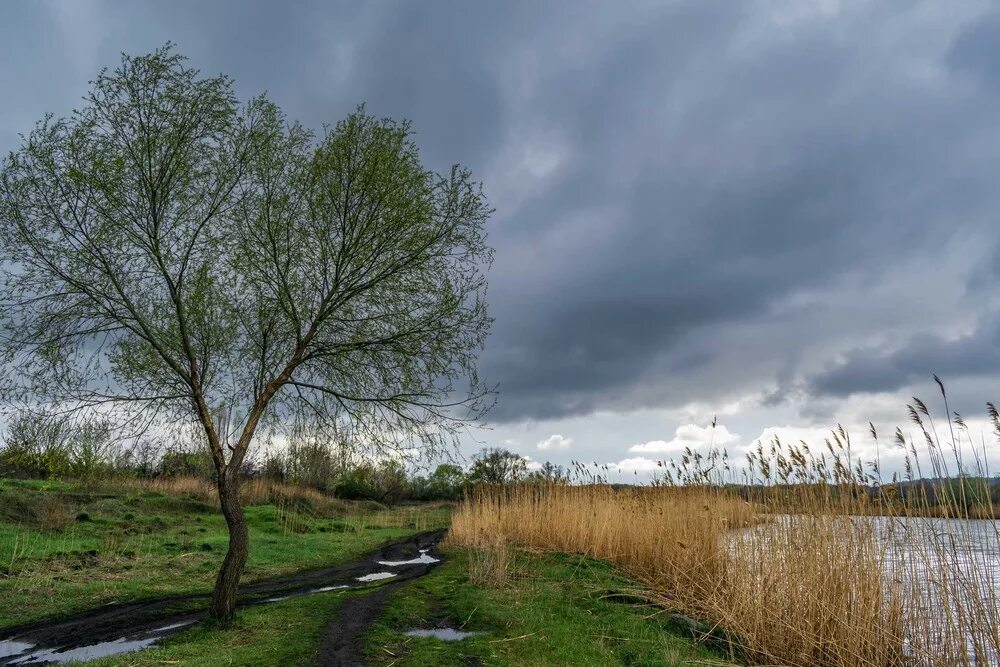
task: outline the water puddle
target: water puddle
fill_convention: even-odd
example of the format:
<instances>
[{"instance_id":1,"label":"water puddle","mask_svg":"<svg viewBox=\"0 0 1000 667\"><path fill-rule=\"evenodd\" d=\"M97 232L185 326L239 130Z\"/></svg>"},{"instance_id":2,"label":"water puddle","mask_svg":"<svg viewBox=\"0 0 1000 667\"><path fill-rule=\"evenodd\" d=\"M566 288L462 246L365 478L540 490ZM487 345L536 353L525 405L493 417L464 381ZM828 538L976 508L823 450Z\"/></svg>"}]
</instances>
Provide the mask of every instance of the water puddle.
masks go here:
<instances>
[{"instance_id":1,"label":"water puddle","mask_svg":"<svg viewBox=\"0 0 1000 667\"><path fill-rule=\"evenodd\" d=\"M141 650L149 647L173 631L196 622L191 620L153 629L136 638L131 639L123 637L114 640L60 650L56 649L45 649L33 650L35 645L9 640L0 641L0 658L7 660L7 664L16 665L61 664L73 661L86 661Z\"/></svg>"},{"instance_id":2,"label":"water puddle","mask_svg":"<svg viewBox=\"0 0 1000 667\"><path fill-rule=\"evenodd\" d=\"M370 574L355 578L358 582L368 582L381 580L386 579L397 576L396 573L386 572L378 572Z\"/></svg>"},{"instance_id":3,"label":"water puddle","mask_svg":"<svg viewBox=\"0 0 1000 667\"><path fill-rule=\"evenodd\" d=\"M411 560L399 561L378 561L379 565L395 567L402 566L420 564L430 564L440 562L440 560L427 554L428 549L419 549L420 556Z\"/></svg>"},{"instance_id":4,"label":"water puddle","mask_svg":"<svg viewBox=\"0 0 1000 667\"><path fill-rule=\"evenodd\" d=\"M0 640L0 658L8 658L19 655L33 648L33 644L11 640Z\"/></svg>"},{"instance_id":5,"label":"water puddle","mask_svg":"<svg viewBox=\"0 0 1000 667\"><path fill-rule=\"evenodd\" d=\"M310 590L309 593L318 593L327 592L335 590L347 589L350 586L346 585L335 585L331 586L327 586Z\"/></svg>"},{"instance_id":6,"label":"water puddle","mask_svg":"<svg viewBox=\"0 0 1000 667\"><path fill-rule=\"evenodd\" d=\"M272 603L279 602L298 597L315 594L351 588L349 585L344 584L342 585L332 585L295 592L284 595L267 598L262 601L265 603Z\"/></svg>"},{"instance_id":7,"label":"water puddle","mask_svg":"<svg viewBox=\"0 0 1000 667\"><path fill-rule=\"evenodd\" d=\"M487 634L483 632L472 632L462 631L451 628L439 628L437 629L416 629L405 632L405 636L421 638L434 638L443 641L460 641L467 638Z\"/></svg>"}]
</instances>

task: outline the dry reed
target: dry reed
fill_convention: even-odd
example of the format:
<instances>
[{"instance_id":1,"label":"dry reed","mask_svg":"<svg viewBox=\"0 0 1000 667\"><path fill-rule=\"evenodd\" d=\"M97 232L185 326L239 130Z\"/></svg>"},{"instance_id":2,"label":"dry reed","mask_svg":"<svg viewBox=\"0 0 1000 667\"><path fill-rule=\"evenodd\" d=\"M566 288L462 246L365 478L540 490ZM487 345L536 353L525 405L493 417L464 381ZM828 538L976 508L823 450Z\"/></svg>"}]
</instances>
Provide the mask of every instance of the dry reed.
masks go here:
<instances>
[{"instance_id":1,"label":"dry reed","mask_svg":"<svg viewBox=\"0 0 1000 667\"><path fill-rule=\"evenodd\" d=\"M641 581L662 605L724 630L734 655L747 664L838 667L916 665L983 665L1000 663L1000 579L997 574L1000 537L995 519L972 521L973 516L995 516L987 493L978 509L968 501L975 483L965 477L947 482L945 451L961 459L960 445L953 440L945 446L936 438L927 408L921 403L912 411L929 450L930 467L937 480L932 498L921 484L894 488L913 491L903 498L880 490L877 461L864 465L854 459L848 434L842 428L834 432L823 455L814 455L806 445L785 446L778 440L752 454L743 485L732 484L724 454L686 452L681 464L665 463L665 486L617 488L604 484L480 488L455 509L450 540L479 551L498 545L577 553L607 560ZM897 443L907 451L907 471L920 469L914 445L900 436ZM973 456L983 473L986 456ZM991 406L991 415L1000 434L1000 419Z\"/></svg>"}]
</instances>

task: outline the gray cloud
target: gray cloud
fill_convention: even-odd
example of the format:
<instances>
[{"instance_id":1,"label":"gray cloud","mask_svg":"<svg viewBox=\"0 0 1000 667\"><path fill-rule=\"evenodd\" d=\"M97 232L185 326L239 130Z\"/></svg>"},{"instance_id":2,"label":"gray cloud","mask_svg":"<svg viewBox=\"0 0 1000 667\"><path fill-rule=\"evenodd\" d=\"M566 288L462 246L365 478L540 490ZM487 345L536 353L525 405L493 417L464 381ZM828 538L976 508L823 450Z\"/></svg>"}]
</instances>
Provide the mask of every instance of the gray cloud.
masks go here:
<instances>
[{"instance_id":1,"label":"gray cloud","mask_svg":"<svg viewBox=\"0 0 1000 667\"><path fill-rule=\"evenodd\" d=\"M998 14L978 14L971 5L847 3L831 13L801 2L635 4L522 2L487 5L457 1L427 4L130 3L123 5L67 5L6 4L0 10L1 71L7 107L0 111L0 148L7 149L44 111L68 112L98 64L114 64L118 50L148 51L170 38L204 70L232 73L245 96L266 89L293 116L315 127L338 119L362 101L375 113L411 118L426 159L437 169L462 161L483 177L497 211L490 237L498 250L489 292L497 323L483 360L483 375L502 386L496 421L509 422L724 399L759 391L770 405L799 390L836 398L857 391L893 390L935 371L969 376L983 372L974 360L997 359L996 328L986 316L978 333L955 339L946 328L995 291L998 250L994 232L1000 199L993 181L1000 156ZM933 304L934 318L911 318L898 305L912 302L911 290L934 290L932 273L947 277L952 291Z\"/></svg>"},{"instance_id":2,"label":"gray cloud","mask_svg":"<svg viewBox=\"0 0 1000 667\"><path fill-rule=\"evenodd\" d=\"M843 396L860 392L892 391L919 382L926 382L933 372L946 378L957 377L988 377L1000 371L1000 318L994 316L986 322L981 323L973 333L951 338L925 333L914 335L900 348L888 350L873 348L852 350L841 363L812 378L811 386L815 393ZM993 397L982 397L983 401Z\"/></svg>"}]
</instances>

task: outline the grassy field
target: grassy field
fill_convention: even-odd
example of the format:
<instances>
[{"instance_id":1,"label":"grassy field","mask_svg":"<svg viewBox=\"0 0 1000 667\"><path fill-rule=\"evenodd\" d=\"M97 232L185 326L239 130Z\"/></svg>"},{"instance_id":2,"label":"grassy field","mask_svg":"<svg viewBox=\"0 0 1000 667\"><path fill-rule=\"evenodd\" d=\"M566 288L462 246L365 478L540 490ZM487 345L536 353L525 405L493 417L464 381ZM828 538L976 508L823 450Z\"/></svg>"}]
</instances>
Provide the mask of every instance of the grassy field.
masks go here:
<instances>
[{"instance_id":1,"label":"grassy field","mask_svg":"<svg viewBox=\"0 0 1000 667\"><path fill-rule=\"evenodd\" d=\"M66 483L0 480L0 613L0 628L109 603L173 594L210 591L228 542L225 523L215 506L199 498L146 489L93 490ZM364 553L389 540L447 524L447 508L376 509L371 505L336 502L323 505L298 498L275 504L250 505L245 509L251 536L251 552L244 578L245 583L348 560Z\"/></svg>"},{"instance_id":2,"label":"grassy field","mask_svg":"<svg viewBox=\"0 0 1000 667\"><path fill-rule=\"evenodd\" d=\"M503 563L489 561L494 553L448 546L444 565L394 592L382 617L371 629L368 642L372 664L379 665L698 665L729 664L685 638L659 609L635 602L636 583L603 562L578 556L505 551ZM196 484L101 488L66 483L0 480L0 627L91 608L103 603L209 590L226 544L225 524ZM449 523L450 507L422 506L389 509L300 494L270 491L246 508L253 546L245 580L253 581L349 560L389 540ZM196 626L173 635L155 648L89 663L97 665L311 665L325 629L345 600L367 591L349 590L324 593L241 610L232 627ZM485 633L456 643L403 636L404 630L445 624Z\"/></svg>"}]
</instances>

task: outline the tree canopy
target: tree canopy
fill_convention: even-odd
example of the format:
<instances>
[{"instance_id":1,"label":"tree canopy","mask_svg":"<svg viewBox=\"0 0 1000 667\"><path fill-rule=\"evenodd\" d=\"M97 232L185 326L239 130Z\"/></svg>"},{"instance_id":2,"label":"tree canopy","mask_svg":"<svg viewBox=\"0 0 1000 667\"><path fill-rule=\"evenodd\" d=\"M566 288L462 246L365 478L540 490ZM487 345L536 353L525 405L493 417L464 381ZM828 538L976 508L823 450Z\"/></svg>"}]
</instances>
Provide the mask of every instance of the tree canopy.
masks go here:
<instances>
[{"instance_id":1,"label":"tree canopy","mask_svg":"<svg viewBox=\"0 0 1000 667\"><path fill-rule=\"evenodd\" d=\"M464 422L478 419L489 406L491 393L478 378L476 361L491 325L485 300L485 271L493 258L483 228L491 212L478 183L460 166L440 176L422 165L409 123L372 117L363 108L318 133L287 120L277 105L262 95L239 105L230 77L204 77L168 45L147 56L124 56L118 69L99 73L81 107L68 118L44 117L5 160L0 175L0 338L4 401L125 416L135 425L190 419L201 425L217 471L221 494L228 492L255 436L307 420L314 428L353 430L353 441L379 452L450 445Z\"/></svg>"}]
</instances>

